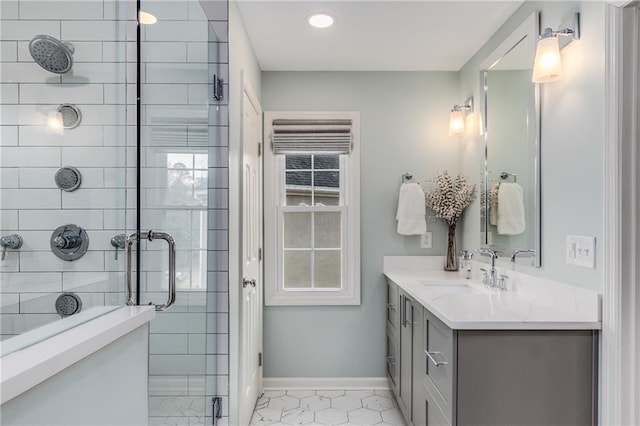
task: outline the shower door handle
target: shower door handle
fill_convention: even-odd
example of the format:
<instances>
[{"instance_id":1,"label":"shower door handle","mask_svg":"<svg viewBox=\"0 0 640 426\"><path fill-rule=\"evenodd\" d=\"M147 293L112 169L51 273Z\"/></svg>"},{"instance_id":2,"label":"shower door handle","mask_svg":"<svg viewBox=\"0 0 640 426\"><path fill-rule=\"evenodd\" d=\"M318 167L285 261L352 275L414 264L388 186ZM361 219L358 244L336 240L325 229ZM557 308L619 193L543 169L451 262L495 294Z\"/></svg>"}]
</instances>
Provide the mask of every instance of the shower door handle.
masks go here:
<instances>
[{"instance_id":1,"label":"shower door handle","mask_svg":"<svg viewBox=\"0 0 640 426\"><path fill-rule=\"evenodd\" d=\"M148 232L134 233L127 238L126 245L126 260L127 264L126 269L127 295L126 305L135 305L133 298L132 268L131 255L133 243L143 239L150 241L157 239L163 239L168 243L169 249L169 279L168 298L166 303L154 305L156 311L163 311L168 309L175 302L176 294L176 244L174 239L170 234L162 232L157 232L150 230Z\"/></svg>"}]
</instances>

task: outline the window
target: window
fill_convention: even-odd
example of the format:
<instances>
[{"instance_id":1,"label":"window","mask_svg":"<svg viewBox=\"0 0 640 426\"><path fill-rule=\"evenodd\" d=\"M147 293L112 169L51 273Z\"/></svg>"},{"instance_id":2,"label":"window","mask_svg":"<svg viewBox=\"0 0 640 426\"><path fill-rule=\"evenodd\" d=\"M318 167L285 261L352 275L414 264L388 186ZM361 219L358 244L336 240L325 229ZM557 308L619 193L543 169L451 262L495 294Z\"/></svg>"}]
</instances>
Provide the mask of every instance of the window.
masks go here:
<instances>
[{"instance_id":1,"label":"window","mask_svg":"<svg viewBox=\"0 0 640 426\"><path fill-rule=\"evenodd\" d=\"M267 305L354 305L360 303L359 220L359 178L358 113L327 114L305 113L265 113L265 273L265 300ZM317 134L309 139L305 135L305 143L312 139L311 147L298 144L290 151L288 147L272 149L273 123L286 118L289 124L314 120L340 119L349 121L350 134L348 143L341 148L335 144L335 139L330 140L331 148L321 144L327 140L326 134Z\"/></svg>"}]
</instances>

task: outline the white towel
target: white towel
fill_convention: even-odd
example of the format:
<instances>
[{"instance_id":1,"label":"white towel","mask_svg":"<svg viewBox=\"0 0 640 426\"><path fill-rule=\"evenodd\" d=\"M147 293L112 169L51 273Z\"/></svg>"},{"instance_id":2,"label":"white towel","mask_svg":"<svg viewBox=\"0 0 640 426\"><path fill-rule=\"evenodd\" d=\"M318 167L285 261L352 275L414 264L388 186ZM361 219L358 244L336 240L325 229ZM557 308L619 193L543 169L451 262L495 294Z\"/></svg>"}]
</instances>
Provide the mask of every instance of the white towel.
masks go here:
<instances>
[{"instance_id":1,"label":"white towel","mask_svg":"<svg viewBox=\"0 0 640 426\"><path fill-rule=\"evenodd\" d=\"M490 225L497 226L498 222L498 195L499 185L495 183L492 187L489 192L489 221Z\"/></svg>"},{"instance_id":2,"label":"white towel","mask_svg":"<svg viewBox=\"0 0 640 426\"><path fill-rule=\"evenodd\" d=\"M424 235L426 232L426 223L425 216L426 212L425 199L425 195L419 184L415 183L403 183L400 190L398 206L396 218L398 222L397 232L402 235Z\"/></svg>"},{"instance_id":3,"label":"white towel","mask_svg":"<svg viewBox=\"0 0 640 426\"><path fill-rule=\"evenodd\" d=\"M504 235L517 235L523 233L525 229L525 218L523 198L523 189L518 183L501 183L498 192L498 221L497 228L499 234Z\"/></svg>"}]
</instances>

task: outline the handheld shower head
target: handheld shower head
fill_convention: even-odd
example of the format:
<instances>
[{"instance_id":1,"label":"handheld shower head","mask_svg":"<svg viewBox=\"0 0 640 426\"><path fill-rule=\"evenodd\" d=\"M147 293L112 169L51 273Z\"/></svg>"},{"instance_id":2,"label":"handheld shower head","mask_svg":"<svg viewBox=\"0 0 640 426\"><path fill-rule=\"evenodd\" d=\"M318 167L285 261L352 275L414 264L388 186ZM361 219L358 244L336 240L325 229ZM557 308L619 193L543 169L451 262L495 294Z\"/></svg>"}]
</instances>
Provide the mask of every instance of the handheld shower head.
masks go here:
<instances>
[{"instance_id":1,"label":"handheld shower head","mask_svg":"<svg viewBox=\"0 0 640 426\"><path fill-rule=\"evenodd\" d=\"M38 35L33 38L29 44L29 51L35 62L44 69L53 73L63 74L69 71L73 65L73 58L74 48L72 44L63 42L53 37L46 35Z\"/></svg>"}]
</instances>

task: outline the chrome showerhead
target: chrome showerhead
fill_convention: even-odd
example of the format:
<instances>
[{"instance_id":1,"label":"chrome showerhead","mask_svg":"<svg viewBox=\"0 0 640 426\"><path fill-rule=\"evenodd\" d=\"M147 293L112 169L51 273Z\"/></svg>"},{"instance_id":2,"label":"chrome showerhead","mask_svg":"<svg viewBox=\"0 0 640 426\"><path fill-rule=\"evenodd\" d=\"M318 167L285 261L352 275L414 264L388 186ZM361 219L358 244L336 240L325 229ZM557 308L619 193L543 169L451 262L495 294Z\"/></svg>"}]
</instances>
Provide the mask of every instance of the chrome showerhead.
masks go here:
<instances>
[{"instance_id":1,"label":"chrome showerhead","mask_svg":"<svg viewBox=\"0 0 640 426\"><path fill-rule=\"evenodd\" d=\"M53 73L63 74L71 70L73 63L73 58L74 48L72 44L60 41L53 37L46 35L38 35L33 38L29 44L29 51L36 63L44 69Z\"/></svg>"}]
</instances>

